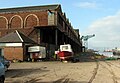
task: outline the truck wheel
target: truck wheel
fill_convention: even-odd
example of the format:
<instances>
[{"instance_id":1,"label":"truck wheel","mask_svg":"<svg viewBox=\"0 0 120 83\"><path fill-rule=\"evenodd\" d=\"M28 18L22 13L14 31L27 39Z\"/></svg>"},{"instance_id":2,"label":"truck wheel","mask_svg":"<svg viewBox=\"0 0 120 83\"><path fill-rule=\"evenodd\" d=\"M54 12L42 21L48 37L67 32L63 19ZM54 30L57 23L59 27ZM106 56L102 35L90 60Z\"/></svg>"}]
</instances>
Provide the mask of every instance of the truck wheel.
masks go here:
<instances>
[{"instance_id":1,"label":"truck wheel","mask_svg":"<svg viewBox=\"0 0 120 83\"><path fill-rule=\"evenodd\" d=\"M64 59L60 59L61 63L63 60Z\"/></svg>"},{"instance_id":2,"label":"truck wheel","mask_svg":"<svg viewBox=\"0 0 120 83\"><path fill-rule=\"evenodd\" d=\"M77 62L75 58L71 58L73 59L71 60L73 63Z\"/></svg>"}]
</instances>

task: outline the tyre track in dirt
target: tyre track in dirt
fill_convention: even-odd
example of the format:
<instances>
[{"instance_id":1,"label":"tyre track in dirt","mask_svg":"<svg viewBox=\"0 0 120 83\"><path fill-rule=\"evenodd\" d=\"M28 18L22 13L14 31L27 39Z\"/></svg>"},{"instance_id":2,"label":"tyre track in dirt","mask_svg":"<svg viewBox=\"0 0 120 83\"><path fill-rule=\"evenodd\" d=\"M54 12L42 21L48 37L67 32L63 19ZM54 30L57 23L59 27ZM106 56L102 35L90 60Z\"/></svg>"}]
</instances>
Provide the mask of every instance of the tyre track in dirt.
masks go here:
<instances>
[{"instance_id":1,"label":"tyre track in dirt","mask_svg":"<svg viewBox=\"0 0 120 83\"><path fill-rule=\"evenodd\" d=\"M69 83L70 79L69 77L68 79L66 75L65 77L64 77L53 82L54 83Z\"/></svg>"},{"instance_id":2,"label":"tyre track in dirt","mask_svg":"<svg viewBox=\"0 0 120 83\"><path fill-rule=\"evenodd\" d=\"M116 76L112 68L110 67L113 65L105 61L103 62L107 64L105 65L109 66L107 67L100 63L101 66L103 66L103 68L107 69L112 76L113 81L114 83L118 83L116 77ZM109 68L108 69L108 67L109 67Z\"/></svg>"},{"instance_id":3,"label":"tyre track in dirt","mask_svg":"<svg viewBox=\"0 0 120 83\"><path fill-rule=\"evenodd\" d=\"M30 80L23 83L35 83L40 80L41 80L40 77L43 77L48 75L49 74L45 74L34 78L29 78Z\"/></svg>"},{"instance_id":4,"label":"tyre track in dirt","mask_svg":"<svg viewBox=\"0 0 120 83\"><path fill-rule=\"evenodd\" d=\"M106 62L110 65L111 67L111 65L116 67L119 68L120 68L120 66L117 65L110 62Z\"/></svg>"},{"instance_id":5,"label":"tyre track in dirt","mask_svg":"<svg viewBox=\"0 0 120 83\"><path fill-rule=\"evenodd\" d=\"M54 83L69 83L70 82L70 78L67 77L70 75L71 75L71 71L69 71L69 73L61 78L53 82ZM55 69L54 68L54 72L57 77L57 73Z\"/></svg>"},{"instance_id":6,"label":"tyre track in dirt","mask_svg":"<svg viewBox=\"0 0 120 83\"><path fill-rule=\"evenodd\" d=\"M55 76L61 79L56 80L56 81L50 81L48 82L49 83L49 82L52 82L52 83L69 83L70 80L70 78L67 77L70 75L71 71L69 71L69 73L67 74L62 76L61 78L59 77L59 74L57 73L57 70L55 68L46 74L41 76L41 77L32 78L28 81L24 83L36 83L37 82L39 83L40 81L42 81L42 78L47 78L52 76ZM46 82L44 80L43 83L45 82L45 83L47 83L47 81ZM43 77L41 78L41 77Z\"/></svg>"},{"instance_id":7,"label":"tyre track in dirt","mask_svg":"<svg viewBox=\"0 0 120 83\"><path fill-rule=\"evenodd\" d=\"M92 83L96 76L99 68L99 64L97 60L95 63L96 63L96 68L94 68L93 74L88 83Z\"/></svg>"}]
</instances>

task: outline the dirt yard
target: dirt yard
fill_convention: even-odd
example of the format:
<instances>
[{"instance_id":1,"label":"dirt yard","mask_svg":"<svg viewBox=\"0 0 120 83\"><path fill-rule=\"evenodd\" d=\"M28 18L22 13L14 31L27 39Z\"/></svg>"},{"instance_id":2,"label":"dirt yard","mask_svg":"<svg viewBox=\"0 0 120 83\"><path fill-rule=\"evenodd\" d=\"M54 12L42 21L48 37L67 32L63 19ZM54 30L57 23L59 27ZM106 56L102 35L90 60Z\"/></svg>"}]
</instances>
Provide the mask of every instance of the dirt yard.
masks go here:
<instances>
[{"instance_id":1,"label":"dirt yard","mask_svg":"<svg viewBox=\"0 0 120 83\"><path fill-rule=\"evenodd\" d=\"M16 63L12 63L9 69L6 73L6 78L5 83L120 83L120 61L118 60L116 61L104 61L90 62L86 62L68 63L63 63L58 61L48 62L32 62Z\"/></svg>"}]
</instances>

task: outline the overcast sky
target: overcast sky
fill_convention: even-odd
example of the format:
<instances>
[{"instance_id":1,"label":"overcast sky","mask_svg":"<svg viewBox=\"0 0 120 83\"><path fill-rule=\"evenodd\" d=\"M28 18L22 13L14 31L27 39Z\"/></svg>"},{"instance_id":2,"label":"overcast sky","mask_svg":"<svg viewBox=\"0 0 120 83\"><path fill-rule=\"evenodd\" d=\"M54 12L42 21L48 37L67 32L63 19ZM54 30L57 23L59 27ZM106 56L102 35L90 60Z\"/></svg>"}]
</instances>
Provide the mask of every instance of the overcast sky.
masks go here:
<instances>
[{"instance_id":1,"label":"overcast sky","mask_svg":"<svg viewBox=\"0 0 120 83\"><path fill-rule=\"evenodd\" d=\"M1 0L0 3L0 8L20 7L25 6L36 6L40 5L57 4L61 4L63 12L65 12L67 17L70 21L73 27L76 28L80 29L80 32L81 36L84 35L95 34L95 37L91 38L88 43L89 43L89 48L111 48L120 47L120 38L119 34L120 28L119 29L120 25L120 0Z\"/></svg>"}]
</instances>

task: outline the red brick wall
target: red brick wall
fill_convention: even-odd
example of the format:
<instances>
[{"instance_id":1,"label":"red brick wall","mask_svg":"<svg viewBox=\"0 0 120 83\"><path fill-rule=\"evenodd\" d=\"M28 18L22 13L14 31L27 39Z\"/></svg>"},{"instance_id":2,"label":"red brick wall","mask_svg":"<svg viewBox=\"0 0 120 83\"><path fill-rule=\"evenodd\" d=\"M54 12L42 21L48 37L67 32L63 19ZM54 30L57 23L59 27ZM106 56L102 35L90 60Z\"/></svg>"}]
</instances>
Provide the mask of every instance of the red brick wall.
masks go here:
<instances>
[{"instance_id":1,"label":"red brick wall","mask_svg":"<svg viewBox=\"0 0 120 83\"><path fill-rule=\"evenodd\" d=\"M3 33L4 31L2 33L2 30L10 30L8 31L15 29L23 29L32 28L36 26L47 26L48 24L48 16L47 11L41 11L37 12L23 12L9 13L0 13L0 28L1 36L7 33Z\"/></svg>"},{"instance_id":2,"label":"red brick wall","mask_svg":"<svg viewBox=\"0 0 120 83\"><path fill-rule=\"evenodd\" d=\"M23 62L23 48L21 47L5 47L4 50L4 54L5 58L7 58L8 60L19 59L17 60L22 60Z\"/></svg>"}]
</instances>

